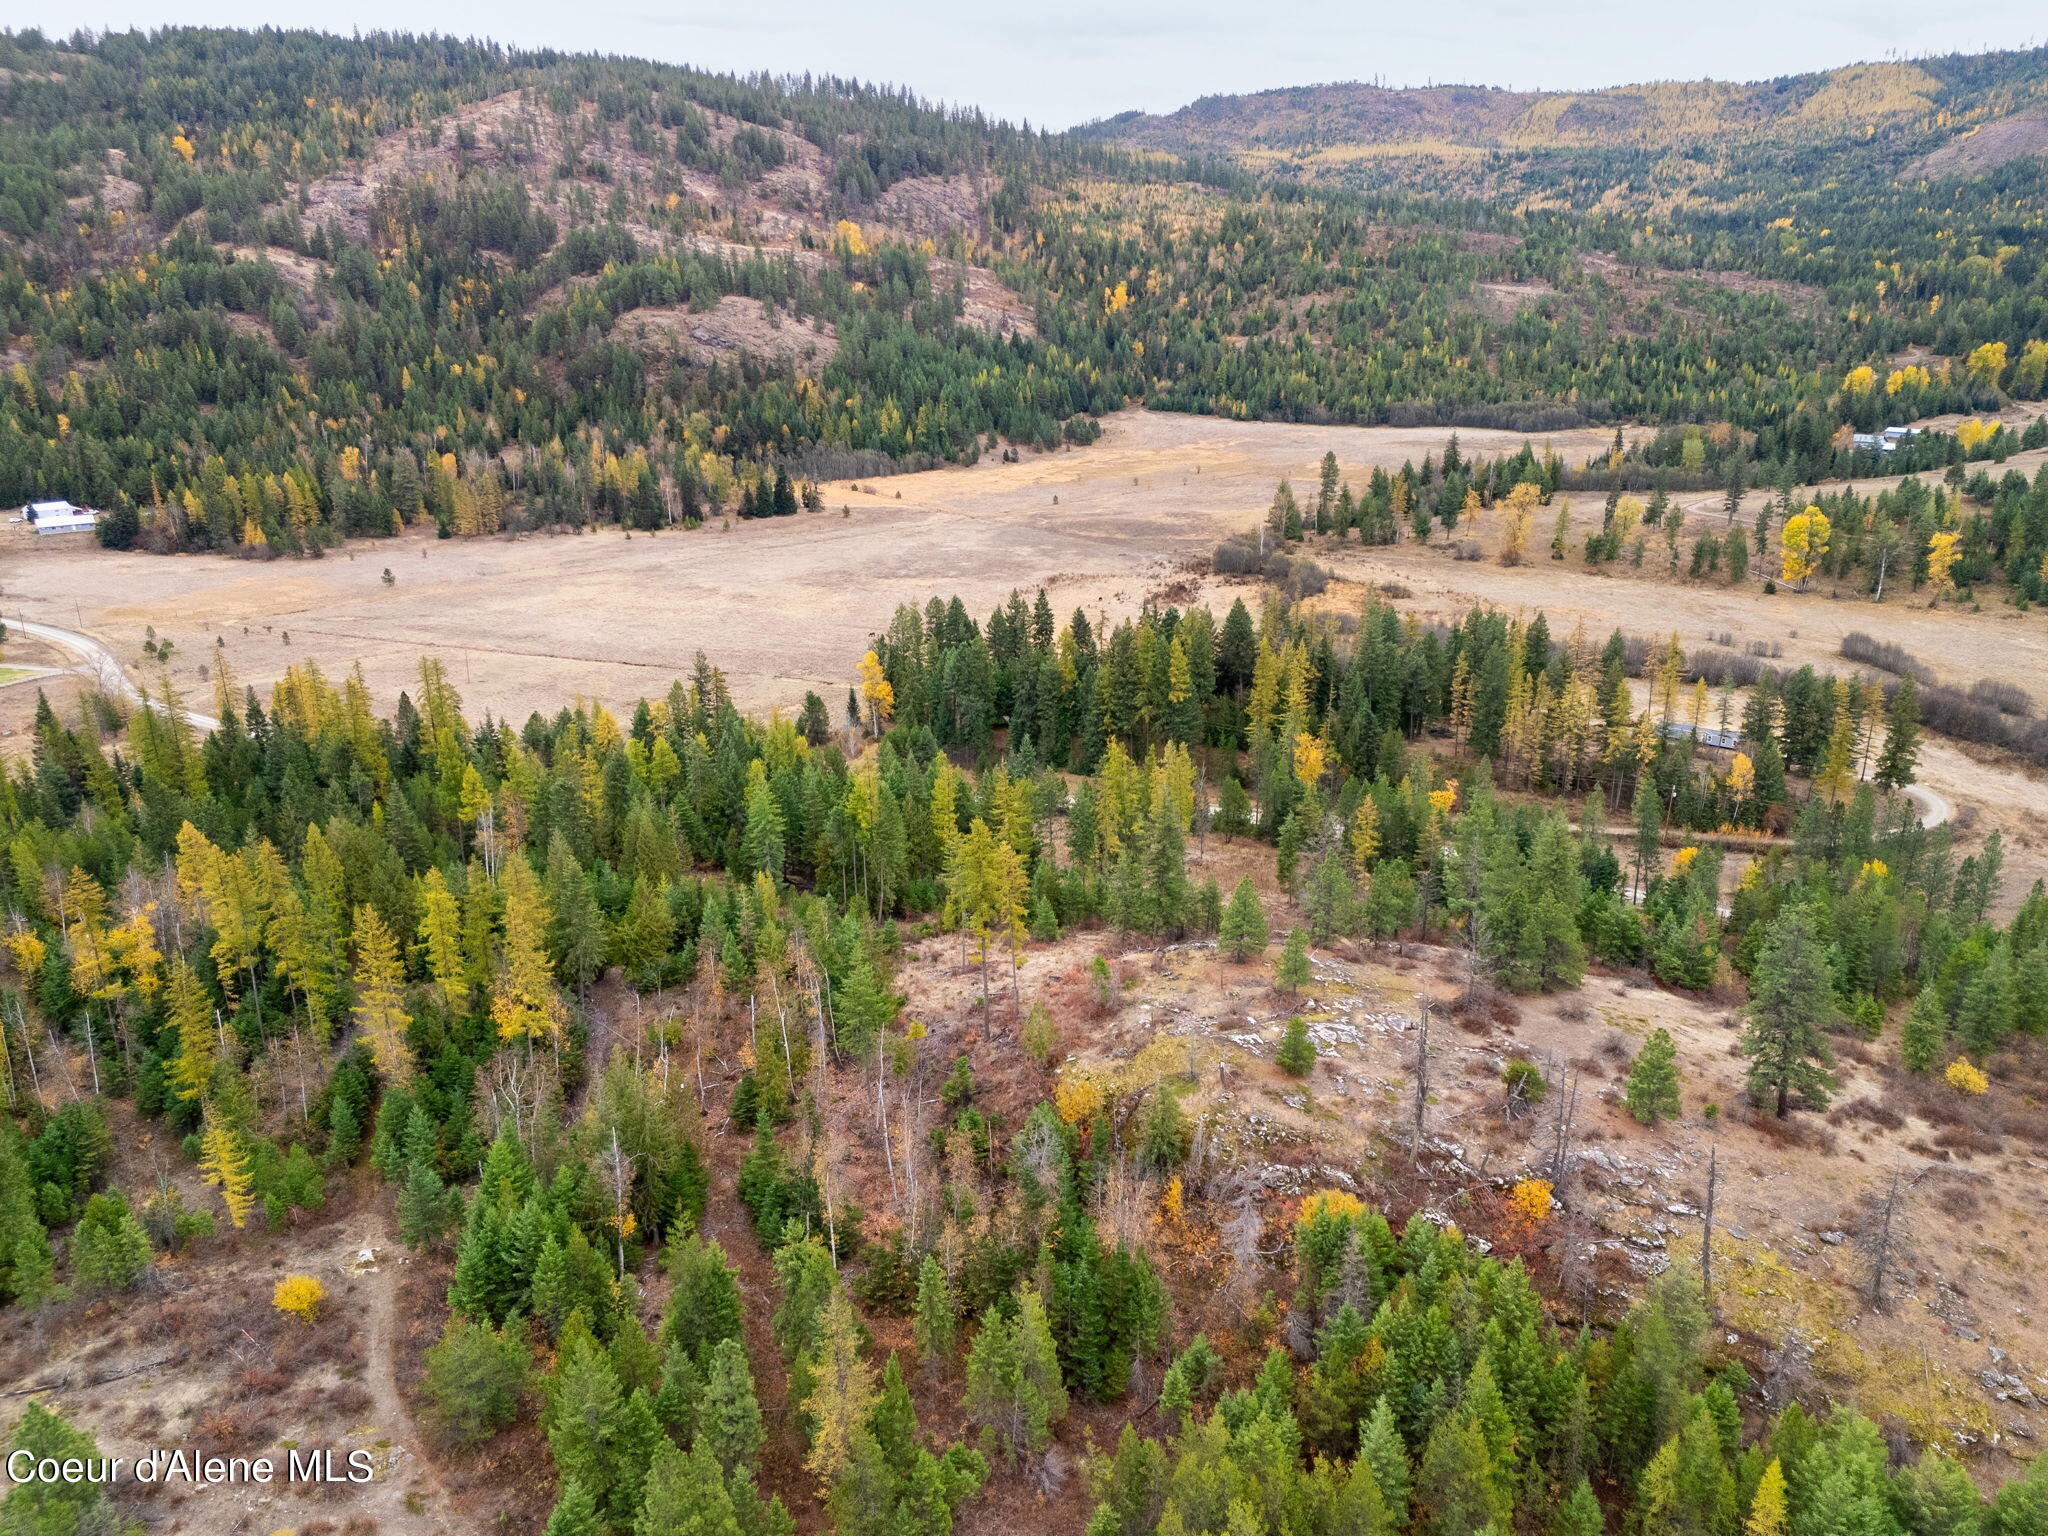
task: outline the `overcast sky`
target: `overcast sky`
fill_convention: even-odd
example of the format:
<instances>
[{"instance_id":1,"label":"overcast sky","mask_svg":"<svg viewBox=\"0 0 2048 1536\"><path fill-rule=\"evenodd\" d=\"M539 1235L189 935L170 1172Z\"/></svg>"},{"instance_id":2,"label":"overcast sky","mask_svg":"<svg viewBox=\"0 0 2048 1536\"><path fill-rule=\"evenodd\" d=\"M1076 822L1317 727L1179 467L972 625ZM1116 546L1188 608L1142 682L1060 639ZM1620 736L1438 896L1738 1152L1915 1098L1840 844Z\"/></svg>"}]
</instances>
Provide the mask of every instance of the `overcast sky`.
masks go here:
<instances>
[{"instance_id":1,"label":"overcast sky","mask_svg":"<svg viewBox=\"0 0 2048 1536\"><path fill-rule=\"evenodd\" d=\"M944 0L577 0L341 0L302 9L244 0L6 0L0 19L64 35L80 26L120 29L190 23L434 30L519 44L629 54L729 71L814 71L908 84L930 98L979 105L997 115L1059 128L1131 108L1166 112L1201 95L1357 78L1402 85L1452 81L1530 88L1578 88L1668 78L1754 79L1891 56L2033 45L2048 35L2040 0L1725 0L1706 6L1676 0L1358 0L1342 5L1299 0L1012 0L997 7Z\"/></svg>"}]
</instances>

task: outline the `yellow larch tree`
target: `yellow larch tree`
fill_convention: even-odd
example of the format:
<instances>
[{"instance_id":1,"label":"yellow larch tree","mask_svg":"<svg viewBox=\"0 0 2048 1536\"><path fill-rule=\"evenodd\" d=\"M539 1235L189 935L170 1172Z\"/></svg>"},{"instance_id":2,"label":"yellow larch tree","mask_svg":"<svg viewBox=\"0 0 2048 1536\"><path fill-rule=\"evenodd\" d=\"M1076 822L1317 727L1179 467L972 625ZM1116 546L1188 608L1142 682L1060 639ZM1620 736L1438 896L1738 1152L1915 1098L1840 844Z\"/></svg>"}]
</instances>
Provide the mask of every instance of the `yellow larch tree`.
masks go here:
<instances>
[{"instance_id":1,"label":"yellow larch tree","mask_svg":"<svg viewBox=\"0 0 2048 1536\"><path fill-rule=\"evenodd\" d=\"M219 1189L232 1225L239 1229L245 1226L254 1203L253 1182L247 1149L239 1132L217 1113L208 1109L202 1134L199 1166L203 1182Z\"/></svg>"},{"instance_id":2,"label":"yellow larch tree","mask_svg":"<svg viewBox=\"0 0 2048 1536\"><path fill-rule=\"evenodd\" d=\"M354 1020L368 1044L374 1064L385 1082L402 1086L411 1082L415 1062L406 1035L411 1021L403 1001L403 973L395 937L375 908L367 904L357 907L354 924L356 949Z\"/></svg>"},{"instance_id":3,"label":"yellow larch tree","mask_svg":"<svg viewBox=\"0 0 2048 1536\"><path fill-rule=\"evenodd\" d=\"M181 957L173 961L168 996L168 1021L179 1043L178 1054L170 1064L170 1078L180 1098L188 1101L201 1098L209 1086L215 1062L216 1029L212 1006L197 974Z\"/></svg>"},{"instance_id":4,"label":"yellow larch tree","mask_svg":"<svg viewBox=\"0 0 2048 1536\"><path fill-rule=\"evenodd\" d=\"M470 994L470 973L463 946L461 908L439 868L433 868L421 878L419 889L421 914L420 933L429 972L445 1007L452 1013L461 1011Z\"/></svg>"},{"instance_id":5,"label":"yellow larch tree","mask_svg":"<svg viewBox=\"0 0 2048 1536\"><path fill-rule=\"evenodd\" d=\"M548 910L528 861L523 856L509 860L503 885L504 905L502 952L490 1010L501 1038L532 1040L543 1035L558 1043L566 1012L554 984L546 948Z\"/></svg>"},{"instance_id":6,"label":"yellow larch tree","mask_svg":"<svg viewBox=\"0 0 2048 1536\"><path fill-rule=\"evenodd\" d=\"M1935 602L1955 591L1953 570L1961 554L1959 532L1951 530L1939 530L1930 535L1926 557L1927 583Z\"/></svg>"}]
</instances>

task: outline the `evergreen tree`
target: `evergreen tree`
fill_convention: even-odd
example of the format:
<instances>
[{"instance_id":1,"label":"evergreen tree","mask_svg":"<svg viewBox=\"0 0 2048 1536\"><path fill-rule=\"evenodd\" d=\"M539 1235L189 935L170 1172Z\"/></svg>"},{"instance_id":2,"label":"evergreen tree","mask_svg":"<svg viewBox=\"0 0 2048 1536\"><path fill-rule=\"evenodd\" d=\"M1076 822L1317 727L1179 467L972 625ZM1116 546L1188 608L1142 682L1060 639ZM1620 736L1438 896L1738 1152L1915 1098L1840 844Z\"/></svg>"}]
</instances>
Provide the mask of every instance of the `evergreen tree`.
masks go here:
<instances>
[{"instance_id":1,"label":"evergreen tree","mask_svg":"<svg viewBox=\"0 0 2048 1536\"><path fill-rule=\"evenodd\" d=\"M32 1178L11 1118L0 1117L0 1304L13 1302L32 1307L47 1295L53 1279L54 1261L45 1228L38 1215Z\"/></svg>"},{"instance_id":2,"label":"evergreen tree","mask_svg":"<svg viewBox=\"0 0 2048 1536\"><path fill-rule=\"evenodd\" d=\"M71 1256L75 1283L89 1291L125 1290L136 1285L147 1271L154 1255L147 1235L118 1192L91 1195L71 1238Z\"/></svg>"},{"instance_id":3,"label":"evergreen tree","mask_svg":"<svg viewBox=\"0 0 2048 1536\"><path fill-rule=\"evenodd\" d=\"M1834 1081L1827 1069L1833 1057L1822 1031L1836 1015L1832 967L1809 908L1801 904L1787 909L1768 929L1754 973L1748 1024L1741 1039L1741 1052L1750 1059L1748 1090L1757 1101L1774 1100L1776 1114L1783 1118L1795 1091L1817 1108L1825 1108Z\"/></svg>"},{"instance_id":4,"label":"evergreen tree","mask_svg":"<svg viewBox=\"0 0 2048 1536\"><path fill-rule=\"evenodd\" d=\"M1901 1030L1900 1040L1901 1058L1908 1070L1916 1074L1925 1074L1941 1064L1947 1053L1949 1022L1937 988L1929 987L1912 1004Z\"/></svg>"},{"instance_id":5,"label":"evergreen tree","mask_svg":"<svg viewBox=\"0 0 2048 1536\"><path fill-rule=\"evenodd\" d=\"M1662 1118L1676 1118L1681 1111L1680 1085L1674 1043L1668 1029L1658 1028L1651 1031L1631 1066L1624 1101L1630 1113L1641 1124L1654 1127Z\"/></svg>"},{"instance_id":6,"label":"evergreen tree","mask_svg":"<svg viewBox=\"0 0 2048 1536\"><path fill-rule=\"evenodd\" d=\"M1910 675L1901 679L1894 689L1888 706L1885 742L1876 763L1875 780L1882 789L1895 790L1914 781L1919 747L1919 711L1916 683Z\"/></svg>"},{"instance_id":7,"label":"evergreen tree","mask_svg":"<svg viewBox=\"0 0 2048 1536\"><path fill-rule=\"evenodd\" d=\"M697 1444L706 1447L726 1473L741 1465L751 1466L765 1435L751 1370L743 1347L737 1339L723 1338L710 1349L704 1373L704 1383L695 1416Z\"/></svg>"},{"instance_id":8,"label":"evergreen tree","mask_svg":"<svg viewBox=\"0 0 2048 1536\"><path fill-rule=\"evenodd\" d=\"M1297 995L1304 991L1313 979L1313 973L1307 950L1307 937L1305 929L1292 929L1274 968L1274 981L1277 989L1291 995Z\"/></svg>"},{"instance_id":9,"label":"evergreen tree","mask_svg":"<svg viewBox=\"0 0 2048 1536\"><path fill-rule=\"evenodd\" d=\"M524 1342L511 1334L452 1315L439 1341L426 1352L424 1390L442 1430L459 1444L473 1444L491 1436L518 1417L531 1364Z\"/></svg>"},{"instance_id":10,"label":"evergreen tree","mask_svg":"<svg viewBox=\"0 0 2048 1536\"><path fill-rule=\"evenodd\" d=\"M1275 1060L1281 1070L1296 1078L1307 1078L1313 1069L1317 1054L1316 1047L1309 1035L1305 1021L1298 1014L1289 1020Z\"/></svg>"},{"instance_id":11,"label":"evergreen tree","mask_svg":"<svg viewBox=\"0 0 2048 1536\"><path fill-rule=\"evenodd\" d=\"M927 1254L920 1265L915 1308L915 1340L919 1355L928 1373L937 1375L951 1358L956 1338L956 1318L952 1291L944 1270L935 1255Z\"/></svg>"},{"instance_id":12,"label":"evergreen tree","mask_svg":"<svg viewBox=\"0 0 2048 1536\"><path fill-rule=\"evenodd\" d=\"M571 1479L562 1484L556 1503L542 1536L606 1536L606 1529L594 1499L581 1483Z\"/></svg>"},{"instance_id":13,"label":"evergreen tree","mask_svg":"<svg viewBox=\"0 0 2048 1536\"><path fill-rule=\"evenodd\" d=\"M1269 932L1263 909L1251 880L1247 876L1238 882L1224 910L1218 936L1219 949L1233 963L1242 963L1263 952L1269 941Z\"/></svg>"}]
</instances>

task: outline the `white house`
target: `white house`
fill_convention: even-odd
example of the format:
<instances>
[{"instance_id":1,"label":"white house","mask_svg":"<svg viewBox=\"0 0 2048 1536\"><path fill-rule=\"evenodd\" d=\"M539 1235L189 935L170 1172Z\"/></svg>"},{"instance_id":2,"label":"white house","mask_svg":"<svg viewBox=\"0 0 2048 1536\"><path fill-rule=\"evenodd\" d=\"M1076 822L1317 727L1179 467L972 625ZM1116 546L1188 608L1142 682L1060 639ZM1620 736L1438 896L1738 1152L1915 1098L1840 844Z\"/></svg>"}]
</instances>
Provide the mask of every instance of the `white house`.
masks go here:
<instances>
[{"instance_id":1,"label":"white house","mask_svg":"<svg viewBox=\"0 0 2048 1536\"><path fill-rule=\"evenodd\" d=\"M99 512L93 509L79 507L66 500L48 500L29 503L24 509L24 516L38 535L78 532L90 532L95 528Z\"/></svg>"}]
</instances>

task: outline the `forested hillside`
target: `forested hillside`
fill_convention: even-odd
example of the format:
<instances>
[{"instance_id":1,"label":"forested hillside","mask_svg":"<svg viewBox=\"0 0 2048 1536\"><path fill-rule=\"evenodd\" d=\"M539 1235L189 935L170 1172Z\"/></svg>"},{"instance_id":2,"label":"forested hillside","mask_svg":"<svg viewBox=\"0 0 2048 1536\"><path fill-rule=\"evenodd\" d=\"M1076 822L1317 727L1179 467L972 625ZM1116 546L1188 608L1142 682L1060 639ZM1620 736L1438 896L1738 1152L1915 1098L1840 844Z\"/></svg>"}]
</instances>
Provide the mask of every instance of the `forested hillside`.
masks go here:
<instances>
[{"instance_id":1,"label":"forested hillside","mask_svg":"<svg viewBox=\"0 0 2048 1536\"><path fill-rule=\"evenodd\" d=\"M1936 60L1754 87L1690 88L1501 104L1447 93L1360 115L1317 108L1307 124L1191 130L1175 139L1192 153L1235 152L1238 166L1157 154L1164 131L1113 123L1139 154L1089 136L1042 136L851 81L728 78L627 60L520 53L439 40L176 30L53 42L31 32L0 37L0 318L9 376L0 399L0 503L57 495L107 508L106 541L269 556L430 519L451 535L607 519L644 527L797 511L817 480L1090 440L1097 414L1129 403L1250 418L1552 427L1606 420L1714 426L1750 478L1814 470L1846 446L1845 428L2039 398L2048 384L2041 166L2026 156L2041 54ZM1411 130L1452 141L1473 178L1445 177L1438 151L1401 148ZM1350 147L1321 158L1259 147L1328 136Z\"/></svg>"},{"instance_id":2,"label":"forested hillside","mask_svg":"<svg viewBox=\"0 0 2048 1536\"><path fill-rule=\"evenodd\" d=\"M263 699L220 682L220 728L202 741L174 714L40 719L33 761L0 779L7 979L0 991L0 1325L37 1315L59 1330L135 1315L160 1268L273 1252L280 1348L342 1350L346 1303L288 1265L293 1235L328 1206L391 1208L426 1282L417 1411L444 1459L513 1453L492 1476L519 1526L562 1536L811 1530L944 1536L967 1500L1025 1497L1087 1468L1046 1529L1383 1536L1518 1530L2041 1536L2045 1462L1986 1502L1940 1443L1896 1467L1877 1424L1760 1392L1738 1334L1712 1329L1700 1274L1678 1267L1638 1305L1548 1309L1529 1271L1558 1283L1549 1226L1571 1159L1468 1208L1501 1246L1488 1258L1439 1213L1377 1210L1341 1184L1246 1202L1225 1099L1194 1118L1180 1070L1119 1080L1047 1008L1071 1006L1042 970L1027 1009L1017 975L1070 931L1207 945L1231 984L1269 988L1305 1009L1312 949L1373 938L1450 945L1494 1001L1579 987L1589 966L1641 967L1671 989L1743 988L1749 1129L1828 1105L1839 1051L1896 1052L1902 1094L2002 1093L2047 1022L2048 896L1997 926L1998 846L1961 860L1891 792L1915 773L1915 696L1802 672L1757 678L1729 757L1669 729L1703 722L1716 661L1481 614L1423 629L1374 604L1353 630L1294 607L1162 610L1103 634L1037 595L975 620L957 600L904 608L866 657L843 726L814 697L799 721L743 719L709 664L622 723L600 709L478 725L434 662L392 719L305 664ZM109 1529L104 1490L29 1485L0 1504L10 1530ZM1660 854L1664 824L1790 828L1720 901L1723 848L1703 836ZM925 938L971 979L959 1014L927 1022L906 1007ZM1680 1105L1669 1036L1630 1072L1629 1109L1651 1126ZM1407 1151L1390 1116L1372 1155L1387 1194L1426 1152L1428 1034ZM36 1454L89 1455L95 1442L35 1403L15 1433ZM1267 864L1226 893L1189 856L1214 840ZM155 1192L138 1189L115 1124L162 1145ZM1306 1081L1318 1051L1297 1015L1274 1067ZM1124 982L1099 951L1083 973L1107 1017ZM1550 1087L1527 1057L1500 1078L1531 1107ZM292 1376L243 1373L235 1401L269 1402ZM1607 808L1633 806L1634 836L1610 842ZM621 1009L625 992L678 1000L657 1014ZM197 1321L188 1302L168 1310L159 1339Z\"/></svg>"}]
</instances>

